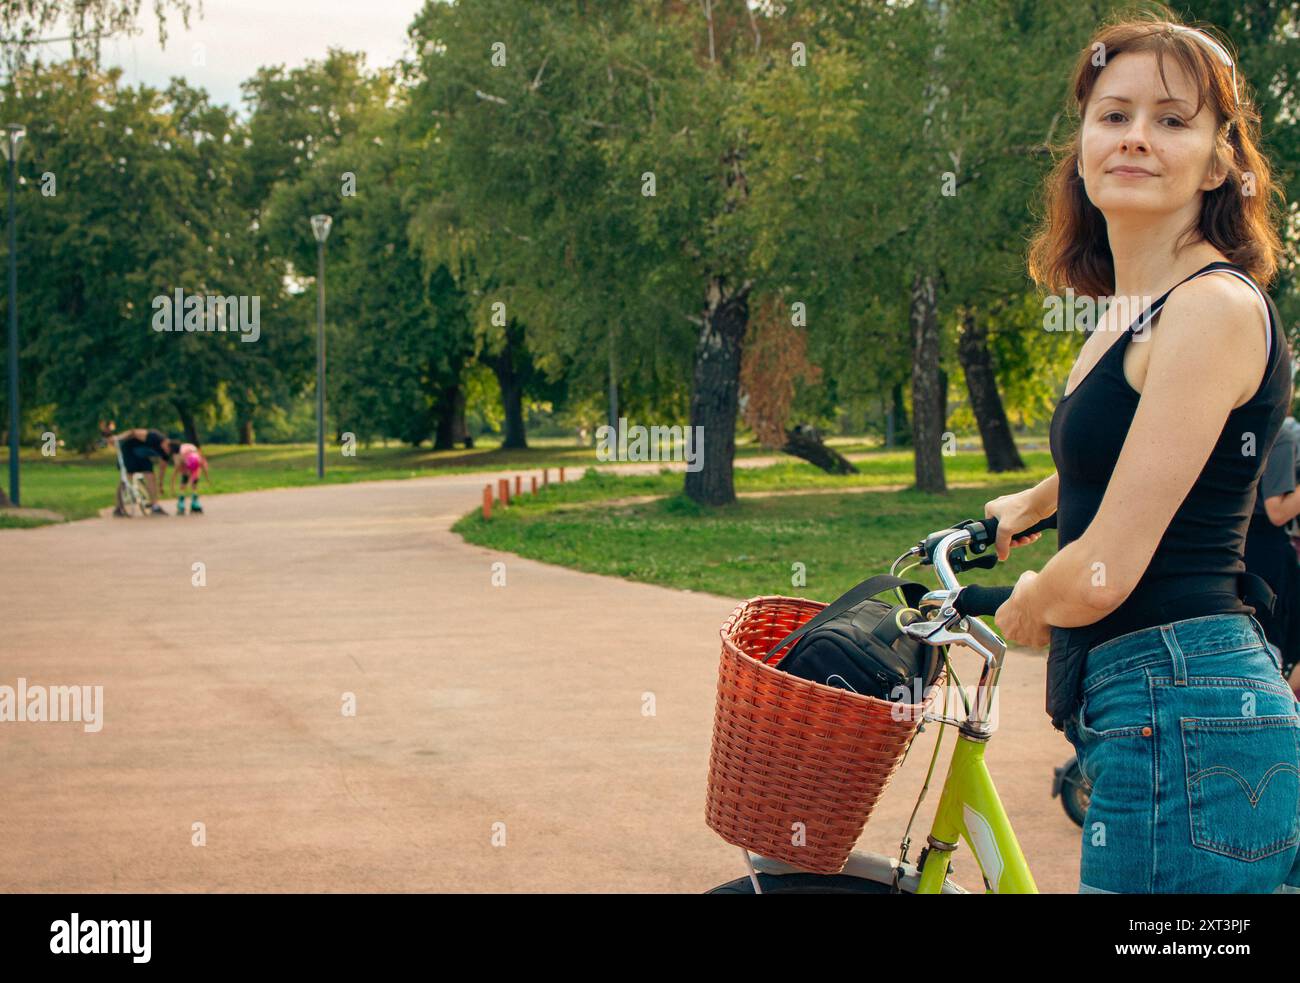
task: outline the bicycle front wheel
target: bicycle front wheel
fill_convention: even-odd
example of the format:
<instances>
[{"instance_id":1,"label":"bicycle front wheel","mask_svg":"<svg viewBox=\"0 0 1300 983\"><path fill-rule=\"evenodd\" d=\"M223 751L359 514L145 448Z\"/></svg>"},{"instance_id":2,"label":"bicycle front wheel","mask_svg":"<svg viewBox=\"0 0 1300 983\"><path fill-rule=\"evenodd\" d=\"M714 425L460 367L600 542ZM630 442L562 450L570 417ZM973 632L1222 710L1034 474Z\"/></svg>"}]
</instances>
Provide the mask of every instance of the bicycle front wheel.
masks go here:
<instances>
[{"instance_id":1,"label":"bicycle front wheel","mask_svg":"<svg viewBox=\"0 0 1300 983\"><path fill-rule=\"evenodd\" d=\"M1085 824L1085 820L1090 800L1091 786L1083 776L1077 758L1066 769L1061 778L1061 796L1063 808L1071 820L1081 827Z\"/></svg>"},{"instance_id":2,"label":"bicycle front wheel","mask_svg":"<svg viewBox=\"0 0 1300 983\"><path fill-rule=\"evenodd\" d=\"M759 873L758 877L761 894L879 894L908 893L902 890L895 892L892 885L845 874L824 875L808 873L775 874ZM750 876L746 876L711 889L707 894L757 894Z\"/></svg>"},{"instance_id":3,"label":"bicycle front wheel","mask_svg":"<svg viewBox=\"0 0 1300 983\"><path fill-rule=\"evenodd\" d=\"M138 482L129 483L120 481L117 487L117 504L120 514L128 517L143 516L147 513L146 499L142 488Z\"/></svg>"},{"instance_id":4,"label":"bicycle front wheel","mask_svg":"<svg viewBox=\"0 0 1300 983\"><path fill-rule=\"evenodd\" d=\"M125 482L120 480L116 489L116 515L124 517L131 517L133 514L133 496L129 485Z\"/></svg>"}]
</instances>

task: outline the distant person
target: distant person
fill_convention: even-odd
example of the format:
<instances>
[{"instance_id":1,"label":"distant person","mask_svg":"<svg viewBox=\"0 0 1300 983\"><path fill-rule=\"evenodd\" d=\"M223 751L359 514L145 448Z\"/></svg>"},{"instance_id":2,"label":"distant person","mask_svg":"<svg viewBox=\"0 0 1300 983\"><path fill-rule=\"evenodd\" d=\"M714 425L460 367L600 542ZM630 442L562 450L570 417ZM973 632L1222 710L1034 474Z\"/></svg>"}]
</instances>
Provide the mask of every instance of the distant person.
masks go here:
<instances>
[{"instance_id":1,"label":"distant person","mask_svg":"<svg viewBox=\"0 0 1300 983\"><path fill-rule=\"evenodd\" d=\"M203 477L210 479L207 462L196 443L182 443L178 451L178 462L173 472L172 490L175 494L178 475L180 482L180 493L177 503L177 515L185 515L185 491L188 484L190 492L190 510L192 514L202 514L203 510L197 494L200 471Z\"/></svg>"},{"instance_id":2,"label":"distant person","mask_svg":"<svg viewBox=\"0 0 1300 983\"><path fill-rule=\"evenodd\" d=\"M111 422L101 426L101 432L108 442L117 442L121 449L124 463L128 475L139 473L144 475L151 501L150 512L157 515L167 514L159 503L161 486L160 479L165 478L167 467L179 449L179 442L175 441L156 429L134 428L119 432L115 431L115 425ZM161 463L160 473L156 475L153 469L155 456Z\"/></svg>"},{"instance_id":3,"label":"distant person","mask_svg":"<svg viewBox=\"0 0 1300 983\"><path fill-rule=\"evenodd\" d=\"M1296 612L1300 578L1296 553L1286 528L1300 513L1300 495L1297 491L1296 474L1297 459L1300 454L1300 426L1293 415L1285 419L1267 459L1260 481L1244 548L1244 560L1247 571L1265 579L1276 594L1273 614L1260 610L1256 615L1265 631L1267 641L1279 652L1285 669L1295 663L1300 625L1300 612Z\"/></svg>"}]
</instances>

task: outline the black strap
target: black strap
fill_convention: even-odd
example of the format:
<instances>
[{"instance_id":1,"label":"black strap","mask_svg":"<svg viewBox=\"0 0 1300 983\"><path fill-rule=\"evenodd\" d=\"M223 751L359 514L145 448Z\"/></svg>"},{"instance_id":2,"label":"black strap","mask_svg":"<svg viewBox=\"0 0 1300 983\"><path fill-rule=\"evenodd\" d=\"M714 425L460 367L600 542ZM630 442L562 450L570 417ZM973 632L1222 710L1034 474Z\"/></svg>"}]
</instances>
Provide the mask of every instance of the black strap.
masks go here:
<instances>
[{"instance_id":1,"label":"black strap","mask_svg":"<svg viewBox=\"0 0 1300 983\"><path fill-rule=\"evenodd\" d=\"M1239 595L1243 601L1253 607L1258 611L1263 610L1272 616L1276 600L1275 592L1267 582L1258 575L1247 572L1243 572L1240 576L1239 583Z\"/></svg>"},{"instance_id":2,"label":"black strap","mask_svg":"<svg viewBox=\"0 0 1300 983\"><path fill-rule=\"evenodd\" d=\"M1076 637L1081 637L1090 628L1097 639L1109 639L1124 634L1201 615L1205 608L1223 610L1224 598L1233 597L1253 608L1256 614L1265 610L1271 617L1275 604L1275 593L1267 582L1256 574L1244 572L1236 574L1212 574L1171 577L1146 586L1140 596L1131 598L1104 618L1090 625L1069 629Z\"/></svg>"},{"instance_id":3,"label":"black strap","mask_svg":"<svg viewBox=\"0 0 1300 983\"><path fill-rule=\"evenodd\" d=\"M917 607L926 591L924 585L911 581L905 581L891 575L877 575L860 583L830 604L809 621L789 634L768 651L764 661L769 663L774 653L794 642L810 630L830 620L859 603L889 589L901 588L909 606Z\"/></svg>"},{"instance_id":4,"label":"black strap","mask_svg":"<svg viewBox=\"0 0 1300 983\"><path fill-rule=\"evenodd\" d=\"M1229 267L1240 270L1235 264L1215 261L1190 274L1172 287L1159 297L1145 310L1138 317L1130 326L1130 330L1135 327L1141 329L1149 325L1161 311L1174 290L1186 283L1210 272L1217 272L1219 268Z\"/></svg>"},{"instance_id":5,"label":"black strap","mask_svg":"<svg viewBox=\"0 0 1300 983\"><path fill-rule=\"evenodd\" d=\"M1197 594L1222 593L1232 594L1254 608L1267 610L1271 614L1275 600L1275 593L1267 582L1258 575L1244 571L1237 574L1221 575L1215 574L1182 576L1167 579L1149 589L1146 596L1152 601L1170 601L1189 597ZM1158 618L1153 624L1161 623Z\"/></svg>"}]
</instances>

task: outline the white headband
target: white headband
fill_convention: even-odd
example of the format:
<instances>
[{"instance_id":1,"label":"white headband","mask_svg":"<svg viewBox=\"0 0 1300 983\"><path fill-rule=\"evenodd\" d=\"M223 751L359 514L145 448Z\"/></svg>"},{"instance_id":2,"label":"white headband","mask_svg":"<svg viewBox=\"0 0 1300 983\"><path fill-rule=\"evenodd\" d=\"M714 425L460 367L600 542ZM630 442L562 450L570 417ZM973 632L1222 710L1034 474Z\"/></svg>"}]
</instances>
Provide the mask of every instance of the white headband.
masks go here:
<instances>
[{"instance_id":1,"label":"white headband","mask_svg":"<svg viewBox=\"0 0 1300 983\"><path fill-rule=\"evenodd\" d=\"M1200 30L1170 23L1167 25L1171 30L1188 33L1203 43L1218 57L1220 61L1232 70L1232 85L1236 107L1240 109L1240 101L1238 95L1234 61L1222 44Z\"/></svg>"}]
</instances>

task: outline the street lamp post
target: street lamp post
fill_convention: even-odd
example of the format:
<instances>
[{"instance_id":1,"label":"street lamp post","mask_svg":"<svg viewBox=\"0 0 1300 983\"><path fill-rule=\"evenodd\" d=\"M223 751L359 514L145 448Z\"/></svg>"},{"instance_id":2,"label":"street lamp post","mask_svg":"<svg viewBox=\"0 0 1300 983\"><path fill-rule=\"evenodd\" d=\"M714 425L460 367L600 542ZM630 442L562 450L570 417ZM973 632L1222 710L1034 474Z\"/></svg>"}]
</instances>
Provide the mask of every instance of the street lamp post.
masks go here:
<instances>
[{"instance_id":1,"label":"street lamp post","mask_svg":"<svg viewBox=\"0 0 1300 983\"><path fill-rule=\"evenodd\" d=\"M16 300L17 279L16 264L16 219L14 194L17 177L16 167L21 145L25 137L25 127L19 124L8 124L5 138L0 147L9 164L8 214L9 222L9 291L8 365L9 416L10 422L9 445L9 497L13 506L19 506L19 428L17 307Z\"/></svg>"},{"instance_id":2,"label":"street lamp post","mask_svg":"<svg viewBox=\"0 0 1300 983\"><path fill-rule=\"evenodd\" d=\"M325 295L324 274L324 253L325 243L330 231L332 220L329 215L319 214L311 217L311 225L318 248L318 306L317 369L317 467L318 479L323 479L324 473L325 382L325 349L324 326Z\"/></svg>"}]
</instances>

